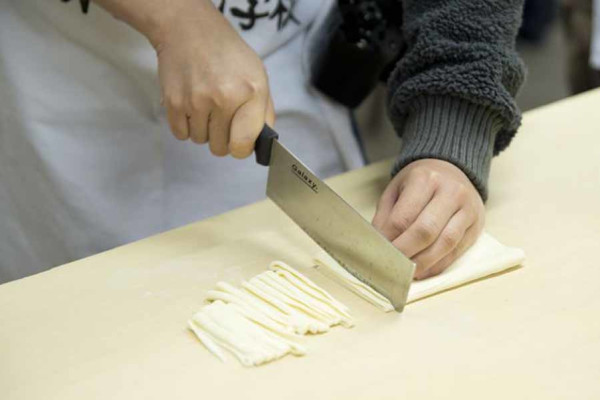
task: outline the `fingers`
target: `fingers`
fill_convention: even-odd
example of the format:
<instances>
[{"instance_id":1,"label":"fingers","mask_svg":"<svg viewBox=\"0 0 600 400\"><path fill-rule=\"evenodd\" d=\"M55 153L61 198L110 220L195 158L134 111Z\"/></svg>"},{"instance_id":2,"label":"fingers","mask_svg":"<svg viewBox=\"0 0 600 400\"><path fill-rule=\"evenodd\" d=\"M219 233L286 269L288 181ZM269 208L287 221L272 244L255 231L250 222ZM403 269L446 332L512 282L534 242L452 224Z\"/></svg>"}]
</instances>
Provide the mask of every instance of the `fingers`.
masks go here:
<instances>
[{"instance_id":1,"label":"fingers","mask_svg":"<svg viewBox=\"0 0 600 400\"><path fill-rule=\"evenodd\" d=\"M276 115L273 102L271 97L269 94L268 98L267 109L265 117L265 123L271 127L274 127L276 116Z\"/></svg>"},{"instance_id":2,"label":"fingers","mask_svg":"<svg viewBox=\"0 0 600 400\"><path fill-rule=\"evenodd\" d=\"M411 258L434 243L451 218L459 209L462 204L452 199L449 195L443 193L435 193L432 199L422 211L418 215L415 221L397 238L391 242L405 255Z\"/></svg>"},{"instance_id":3,"label":"fingers","mask_svg":"<svg viewBox=\"0 0 600 400\"><path fill-rule=\"evenodd\" d=\"M209 116L206 108L203 110L198 110L193 113L188 119L188 123L189 135L191 139L194 143L201 144L205 144L208 140L208 122Z\"/></svg>"},{"instance_id":4,"label":"fingers","mask_svg":"<svg viewBox=\"0 0 600 400\"><path fill-rule=\"evenodd\" d=\"M167 116L170 127L173 134L178 140L186 140L189 138L188 123L185 111L182 106L182 101L173 98L169 98L166 100L167 112Z\"/></svg>"},{"instance_id":5,"label":"fingers","mask_svg":"<svg viewBox=\"0 0 600 400\"><path fill-rule=\"evenodd\" d=\"M415 279L423 279L438 274L446 268L469 247L473 244L483 229L485 217L485 209L480 195L465 173L453 164L442 160L432 159L415 160L403 168L390 183L381 197L373 223L396 247L417 264Z\"/></svg>"},{"instance_id":6,"label":"fingers","mask_svg":"<svg viewBox=\"0 0 600 400\"><path fill-rule=\"evenodd\" d=\"M230 153L237 158L245 158L253 152L255 142L265 123L273 127L275 119L275 113L272 100L268 92L268 88L254 89L248 85L241 91L228 90L230 94L221 92L218 96L200 93L190 97L194 99L185 106L183 101L166 101L168 118L172 132L177 139L184 140L190 138L194 142L200 144L209 143L210 151L217 156L224 156Z\"/></svg>"},{"instance_id":7,"label":"fingers","mask_svg":"<svg viewBox=\"0 0 600 400\"><path fill-rule=\"evenodd\" d=\"M466 252L476 241L482 231L476 225L472 225L465 233L462 240L460 242L456 247L428 269L419 275L415 275L415 278L420 280L429 278L439 274L449 267L452 263Z\"/></svg>"},{"instance_id":8,"label":"fingers","mask_svg":"<svg viewBox=\"0 0 600 400\"><path fill-rule=\"evenodd\" d=\"M264 125L268 110L269 96L263 94L255 96L249 101L242 105L235 113L231 122L231 136L229 142L229 149L233 157L238 158L243 158L247 157L253 152L255 142L261 131ZM274 119L274 114L270 118Z\"/></svg>"},{"instance_id":9,"label":"fingers","mask_svg":"<svg viewBox=\"0 0 600 400\"><path fill-rule=\"evenodd\" d=\"M439 269L438 262L456 250L460 246L464 246L465 237L467 231L475 222L473 214L461 209L451 218L434 243L418 254L412 260L418 265L415 274L415 279L422 279L430 273L435 271L430 271L435 264Z\"/></svg>"},{"instance_id":10,"label":"fingers","mask_svg":"<svg viewBox=\"0 0 600 400\"><path fill-rule=\"evenodd\" d=\"M417 178L409 179L404 188L400 188L397 195L393 192L384 193L378 206L378 210L373 221L373 225L387 238L392 242L410 228L433 197L435 189L435 185L422 184L421 179ZM396 185L390 185L391 188Z\"/></svg>"},{"instance_id":11,"label":"fingers","mask_svg":"<svg viewBox=\"0 0 600 400\"><path fill-rule=\"evenodd\" d=\"M262 60L240 35L214 7L209 7L215 18L185 18L173 25L159 42L154 43L158 59L158 72L164 104L167 109L167 115L172 132L180 140L191 139L196 143L207 143L212 153L219 156L227 155L231 148L236 157L245 157L252 152L254 146L250 142L255 139L266 121L272 124L275 117L269 95L268 76ZM230 146L232 136L234 143Z\"/></svg>"},{"instance_id":12,"label":"fingers","mask_svg":"<svg viewBox=\"0 0 600 400\"><path fill-rule=\"evenodd\" d=\"M402 190L392 183L386 188L377 205L376 211L372 221L372 225L389 239L391 234L391 233L386 234L386 223L388 220L399 196L399 191Z\"/></svg>"},{"instance_id":13,"label":"fingers","mask_svg":"<svg viewBox=\"0 0 600 400\"><path fill-rule=\"evenodd\" d=\"M209 147L212 154L221 157L226 156L229 152L229 144L231 121L235 112L236 111L228 108L213 108L208 121L208 133Z\"/></svg>"}]
</instances>

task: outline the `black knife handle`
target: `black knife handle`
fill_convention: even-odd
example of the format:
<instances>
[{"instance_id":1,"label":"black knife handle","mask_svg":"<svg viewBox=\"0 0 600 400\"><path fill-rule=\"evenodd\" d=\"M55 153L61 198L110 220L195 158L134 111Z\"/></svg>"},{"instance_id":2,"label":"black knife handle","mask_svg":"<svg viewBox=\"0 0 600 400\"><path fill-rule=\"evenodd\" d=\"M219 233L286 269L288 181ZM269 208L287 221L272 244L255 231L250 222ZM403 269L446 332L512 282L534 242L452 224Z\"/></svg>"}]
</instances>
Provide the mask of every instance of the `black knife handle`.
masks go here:
<instances>
[{"instance_id":1,"label":"black knife handle","mask_svg":"<svg viewBox=\"0 0 600 400\"><path fill-rule=\"evenodd\" d=\"M255 148L256 162L261 165L266 166L270 165L271 152L273 141L274 139L278 139L279 135L273 130L265 124L260 134L255 143Z\"/></svg>"}]
</instances>

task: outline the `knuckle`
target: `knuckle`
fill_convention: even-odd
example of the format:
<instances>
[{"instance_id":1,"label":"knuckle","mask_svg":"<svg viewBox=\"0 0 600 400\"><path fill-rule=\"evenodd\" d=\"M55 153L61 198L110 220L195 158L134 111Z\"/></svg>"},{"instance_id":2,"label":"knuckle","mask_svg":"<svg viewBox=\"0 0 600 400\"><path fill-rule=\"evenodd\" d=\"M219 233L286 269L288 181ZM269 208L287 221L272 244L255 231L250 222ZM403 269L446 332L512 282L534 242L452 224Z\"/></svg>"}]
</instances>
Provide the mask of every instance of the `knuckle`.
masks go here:
<instances>
[{"instance_id":1,"label":"knuckle","mask_svg":"<svg viewBox=\"0 0 600 400\"><path fill-rule=\"evenodd\" d=\"M442 177L440 173L436 171L428 170L427 173L427 180L430 185L437 187L441 183L442 179Z\"/></svg>"},{"instance_id":2,"label":"knuckle","mask_svg":"<svg viewBox=\"0 0 600 400\"><path fill-rule=\"evenodd\" d=\"M250 79L245 82L245 87L247 95L252 96L254 96L258 94L263 92L265 89L265 83L262 79L258 79L254 78L255 79Z\"/></svg>"},{"instance_id":3,"label":"knuckle","mask_svg":"<svg viewBox=\"0 0 600 400\"><path fill-rule=\"evenodd\" d=\"M211 96L210 95L211 101L216 108L223 109L229 108L230 104L232 104L235 100L235 90L232 89L232 85L227 83L218 83L210 90Z\"/></svg>"},{"instance_id":4,"label":"knuckle","mask_svg":"<svg viewBox=\"0 0 600 400\"><path fill-rule=\"evenodd\" d=\"M164 102L168 109L169 108L175 110L179 110L183 108L184 102L183 98L181 95L171 94L167 94L164 99Z\"/></svg>"},{"instance_id":5,"label":"knuckle","mask_svg":"<svg viewBox=\"0 0 600 400\"><path fill-rule=\"evenodd\" d=\"M430 219L420 222L415 228L415 233L417 237L421 242L426 243L431 243L436 237L438 230L437 223Z\"/></svg>"},{"instance_id":6,"label":"knuckle","mask_svg":"<svg viewBox=\"0 0 600 400\"><path fill-rule=\"evenodd\" d=\"M228 101L227 96L225 92L221 90L217 90L219 91L212 91L210 99L210 102L213 108L218 109L224 109L228 103Z\"/></svg>"},{"instance_id":7,"label":"knuckle","mask_svg":"<svg viewBox=\"0 0 600 400\"><path fill-rule=\"evenodd\" d=\"M412 179L418 184L423 187L428 186L438 186L441 180L441 176L439 172L430 169L422 166L416 166L412 171Z\"/></svg>"},{"instance_id":8,"label":"knuckle","mask_svg":"<svg viewBox=\"0 0 600 400\"><path fill-rule=\"evenodd\" d=\"M206 94L203 89L195 89L194 90L189 99L189 105L192 110L194 110L198 111L203 109L206 105Z\"/></svg>"},{"instance_id":9,"label":"knuckle","mask_svg":"<svg viewBox=\"0 0 600 400\"><path fill-rule=\"evenodd\" d=\"M442 240L443 246L447 249L452 249L456 247L459 243L462 237L461 232L458 231L454 229L446 229L440 238Z\"/></svg>"},{"instance_id":10,"label":"knuckle","mask_svg":"<svg viewBox=\"0 0 600 400\"><path fill-rule=\"evenodd\" d=\"M422 167L418 166L411 169L409 174L410 176L413 180L421 182L425 182L427 178L427 171Z\"/></svg>"},{"instance_id":11,"label":"knuckle","mask_svg":"<svg viewBox=\"0 0 600 400\"><path fill-rule=\"evenodd\" d=\"M235 109L242 103L258 94L263 93L266 89L266 83L263 79L257 78L247 78L247 79L232 81L224 81L216 82L210 89L210 99L213 106L222 109Z\"/></svg>"},{"instance_id":12,"label":"knuckle","mask_svg":"<svg viewBox=\"0 0 600 400\"><path fill-rule=\"evenodd\" d=\"M396 230L400 232L404 232L405 231L410 227L411 223L412 222L408 216L403 214L398 214L400 215L393 215L390 222L391 222L392 227Z\"/></svg>"},{"instance_id":13,"label":"knuckle","mask_svg":"<svg viewBox=\"0 0 600 400\"><path fill-rule=\"evenodd\" d=\"M425 167L421 165L416 165L412 170L412 174L425 178L427 177L430 171L430 169Z\"/></svg>"},{"instance_id":14,"label":"knuckle","mask_svg":"<svg viewBox=\"0 0 600 400\"><path fill-rule=\"evenodd\" d=\"M459 183L454 186L453 190L454 194L459 201L463 202L468 198L468 194L469 194L468 188L465 184L461 183Z\"/></svg>"}]
</instances>

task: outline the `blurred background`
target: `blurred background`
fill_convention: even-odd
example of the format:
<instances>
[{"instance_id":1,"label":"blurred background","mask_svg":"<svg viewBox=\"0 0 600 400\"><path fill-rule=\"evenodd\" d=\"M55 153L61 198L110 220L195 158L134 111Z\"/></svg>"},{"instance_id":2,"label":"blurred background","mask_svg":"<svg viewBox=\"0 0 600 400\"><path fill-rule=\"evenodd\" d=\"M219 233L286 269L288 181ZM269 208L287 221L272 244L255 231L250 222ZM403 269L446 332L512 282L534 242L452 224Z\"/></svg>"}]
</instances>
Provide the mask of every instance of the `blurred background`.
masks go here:
<instances>
[{"instance_id":1,"label":"blurred background","mask_svg":"<svg viewBox=\"0 0 600 400\"><path fill-rule=\"evenodd\" d=\"M600 86L600 72L589 67L590 49L590 40L592 33L592 11L594 2L600 5L600 0L526 0L523 16L523 22L517 44L520 55L527 67L527 78L517 98L517 103L524 112L584 91ZM366 149L368 159L372 162L397 155L400 145L387 119L382 116L385 111L385 88L379 87L358 109L356 115Z\"/></svg>"}]
</instances>

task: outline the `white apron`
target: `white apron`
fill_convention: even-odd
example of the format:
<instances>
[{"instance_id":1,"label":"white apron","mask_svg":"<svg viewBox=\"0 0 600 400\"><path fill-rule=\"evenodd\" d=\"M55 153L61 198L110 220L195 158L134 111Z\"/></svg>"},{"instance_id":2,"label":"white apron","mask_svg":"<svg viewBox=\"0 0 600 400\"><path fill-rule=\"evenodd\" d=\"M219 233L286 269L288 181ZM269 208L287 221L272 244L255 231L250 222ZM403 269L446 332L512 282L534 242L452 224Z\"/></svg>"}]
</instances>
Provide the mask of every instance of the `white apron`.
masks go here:
<instances>
[{"instance_id":1,"label":"white apron","mask_svg":"<svg viewBox=\"0 0 600 400\"><path fill-rule=\"evenodd\" d=\"M0 283L21 277L237 207L264 198L267 169L256 165L252 157L243 161L212 156L207 147L178 141L170 134L164 110L161 106L154 51L142 36L92 3L89 15L82 15L75 1L65 4L57 0L0 0ZM348 111L325 100L309 87L301 62L309 25L327 6L320 0L296 0L289 15L291 1L215 0L225 15L263 59L267 69L277 116L276 129L281 133L281 140L304 160L319 175L324 177L363 165L360 151L351 131ZM258 16L248 17L249 8L253 3Z\"/></svg>"}]
</instances>

